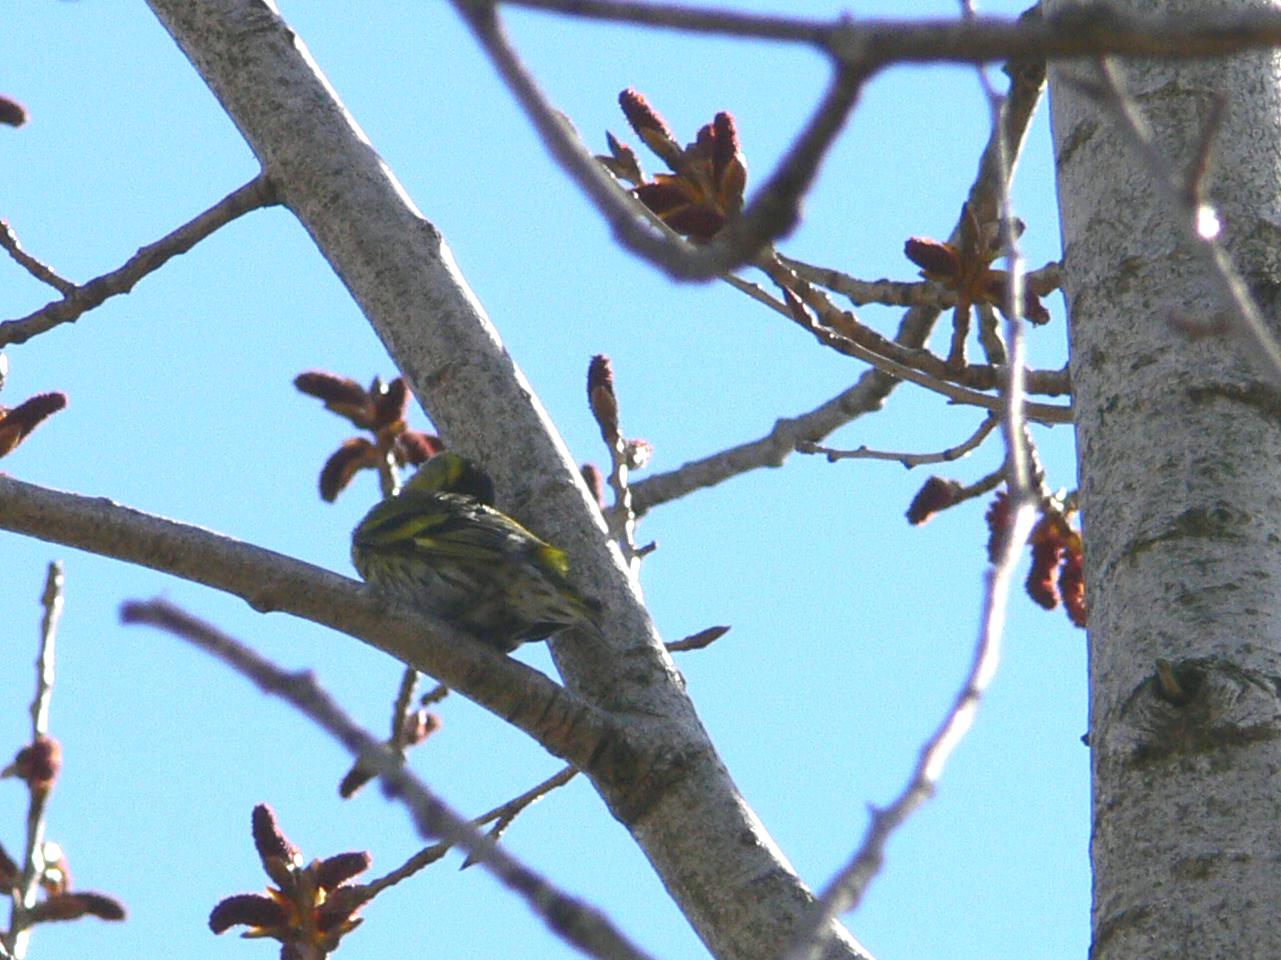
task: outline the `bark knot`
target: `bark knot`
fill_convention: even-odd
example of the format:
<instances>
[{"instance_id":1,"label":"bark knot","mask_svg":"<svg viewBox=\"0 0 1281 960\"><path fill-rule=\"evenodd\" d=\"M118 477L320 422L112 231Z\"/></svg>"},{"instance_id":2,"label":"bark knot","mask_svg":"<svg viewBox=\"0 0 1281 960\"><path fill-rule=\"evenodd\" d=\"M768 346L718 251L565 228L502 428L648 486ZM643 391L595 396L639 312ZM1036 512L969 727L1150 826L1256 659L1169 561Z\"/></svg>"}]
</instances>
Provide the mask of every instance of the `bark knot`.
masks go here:
<instances>
[{"instance_id":1,"label":"bark knot","mask_svg":"<svg viewBox=\"0 0 1281 960\"><path fill-rule=\"evenodd\" d=\"M1281 680L1213 657L1159 662L1151 675L1142 681L1122 707L1120 720L1126 732L1122 746L1129 751L1129 762L1136 766L1201 755L1222 755L1227 750L1281 737Z\"/></svg>"}]
</instances>

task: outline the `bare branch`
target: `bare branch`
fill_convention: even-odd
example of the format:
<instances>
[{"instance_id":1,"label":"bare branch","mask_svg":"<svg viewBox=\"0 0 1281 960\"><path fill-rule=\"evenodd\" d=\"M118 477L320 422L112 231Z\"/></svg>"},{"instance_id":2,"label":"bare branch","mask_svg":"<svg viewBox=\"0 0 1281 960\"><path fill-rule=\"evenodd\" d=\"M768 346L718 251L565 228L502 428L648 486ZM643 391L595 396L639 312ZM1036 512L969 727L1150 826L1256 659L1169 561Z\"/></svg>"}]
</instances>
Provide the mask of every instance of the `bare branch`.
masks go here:
<instances>
[{"instance_id":1,"label":"bare branch","mask_svg":"<svg viewBox=\"0 0 1281 960\"><path fill-rule=\"evenodd\" d=\"M954 493L953 506L963 502L983 495L995 489L1005 480L1005 465L1002 466L969 485L963 486Z\"/></svg>"},{"instance_id":2,"label":"bare branch","mask_svg":"<svg viewBox=\"0 0 1281 960\"><path fill-rule=\"evenodd\" d=\"M10 918L10 929L4 938L4 948L16 960L25 957L30 941L32 918L31 913L37 902L41 881L46 869L45 853L46 813L50 791L28 784L29 802L26 821L26 835L21 879L11 892L13 905ZM43 608L38 654L36 660L36 689L30 712L32 723L32 744L50 738L50 705L55 678L56 636L64 605L64 574L62 564L56 561L49 564L41 600Z\"/></svg>"},{"instance_id":3,"label":"bare branch","mask_svg":"<svg viewBox=\"0 0 1281 960\"><path fill-rule=\"evenodd\" d=\"M922 465L956 461L966 456L980 445L999 423L999 417L990 413L972 435L960 444L935 453L915 454L872 450L864 446L851 450L840 450L809 443L798 444L797 451L802 453L825 455L829 462L845 459L868 459L894 461L909 469Z\"/></svg>"},{"instance_id":4,"label":"bare branch","mask_svg":"<svg viewBox=\"0 0 1281 960\"><path fill-rule=\"evenodd\" d=\"M826 21L766 16L708 8L610 0L503 0L505 4L571 15L686 31L802 43L821 48L842 61L876 69L902 62L984 63L1015 59L1064 59L1105 55L1184 59L1218 56L1281 44L1281 15L1269 9L1181 16L1177 18L1144 18L1124 15L1101 3L1085 3L1050 16L1014 20L992 17L923 20L849 19Z\"/></svg>"},{"instance_id":5,"label":"bare branch","mask_svg":"<svg viewBox=\"0 0 1281 960\"><path fill-rule=\"evenodd\" d=\"M962 402L949 389L950 383L980 391L992 390L999 385L1004 369L989 365L964 363L964 351L957 348L968 331L968 308L954 325L952 347L948 358L944 359L923 348L908 348L886 337L862 322L852 312L839 309L825 294L792 272L778 259L760 261L759 266L781 287L794 293L817 314L822 329L854 345L858 350L841 349L835 341L827 343L840 351L864 360L892 375L899 376L898 369L908 366L920 376L903 378ZM1025 381L1033 384L1036 392L1054 394L1067 391L1068 387L1065 371L1024 372ZM812 331L813 324L789 309L783 314L804 328Z\"/></svg>"},{"instance_id":6,"label":"bare branch","mask_svg":"<svg viewBox=\"0 0 1281 960\"><path fill-rule=\"evenodd\" d=\"M845 312L825 313L822 324L806 315L793 314L793 319L821 342L839 352L874 365L881 372L913 383L949 398L953 403L976 406L993 411L1003 410L1004 402L1001 397L975 391L938 378L885 356L848 337L846 333L853 330L852 316ZM1029 419L1048 424L1072 423L1072 407L1037 403L1025 403L1024 415ZM845 329L838 331L825 324L838 316L843 319L842 325Z\"/></svg>"},{"instance_id":7,"label":"bare branch","mask_svg":"<svg viewBox=\"0 0 1281 960\"><path fill-rule=\"evenodd\" d=\"M0 246L10 254L11 258L36 279L53 287L65 297L75 291L75 284L62 277L50 267L24 250L10 224L4 220L0 220Z\"/></svg>"},{"instance_id":8,"label":"bare branch","mask_svg":"<svg viewBox=\"0 0 1281 960\"><path fill-rule=\"evenodd\" d=\"M56 636L64 605L64 571L61 562L53 561L48 567L45 587L41 599L44 611L41 623L41 639L36 665L36 693L31 705L32 729L33 738L49 734L50 727L49 710L55 680Z\"/></svg>"},{"instance_id":9,"label":"bare branch","mask_svg":"<svg viewBox=\"0 0 1281 960\"><path fill-rule=\"evenodd\" d=\"M931 281L904 282L881 279L870 281L860 280L840 271L816 266L779 254L777 259L804 280L845 296L855 306L874 304L890 306L928 306L941 310L953 308L959 299L957 294L941 284ZM1060 288L1060 264L1052 262L1034 271L1027 272L1024 278L1028 290L1038 296L1044 296Z\"/></svg>"},{"instance_id":10,"label":"bare branch","mask_svg":"<svg viewBox=\"0 0 1281 960\"><path fill-rule=\"evenodd\" d=\"M570 765L511 800L470 821L477 828L508 815L503 829L521 811L553 790L567 783L577 775L578 769ZM405 880L441 859L455 846L452 842L442 841L417 852L402 865L366 885L372 896ZM469 866L473 862L469 859L463 866ZM492 830L489 837L497 839Z\"/></svg>"},{"instance_id":11,"label":"bare branch","mask_svg":"<svg viewBox=\"0 0 1281 960\"><path fill-rule=\"evenodd\" d=\"M620 726L537 671L492 650L465 633L423 613L388 606L361 584L301 561L203 529L129 509L107 500L54 491L0 474L0 527L155 569L239 596L260 612L283 611L353 636L434 677L532 736L549 751L607 778L613 761L623 762L632 748Z\"/></svg>"},{"instance_id":12,"label":"bare branch","mask_svg":"<svg viewBox=\"0 0 1281 960\"><path fill-rule=\"evenodd\" d=\"M446 805L401 764L398 757L351 721L309 672L288 673L230 637L163 601L127 603L121 610L122 622L147 624L171 632L217 658L256 684L262 691L285 700L337 740L361 762L376 770L389 796L404 804L423 838L441 837L465 850L513 892L517 893L554 933L588 955L603 960L648 960L648 955L631 943L600 910L557 889L540 875L526 867Z\"/></svg>"},{"instance_id":13,"label":"bare branch","mask_svg":"<svg viewBox=\"0 0 1281 960\"><path fill-rule=\"evenodd\" d=\"M760 438L684 464L675 470L650 476L632 484L634 510L639 517L657 505L678 499L697 490L712 487L733 477L763 467L778 467L803 443L818 440L860 416L879 409L884 399L875 371L869 371L852 387L814 409L790 418L779 418L769 432Z\"/></svg>"},{"instance_id":14,"label":"bare branch","mask_svg":"<svg viewBox=\"0 0 1281 960\"><path fill-rule=\"evenodd\" d=\"M0 322L0 346L22 343L63 323L73 322L86 312L98 306L111 297L129 292L138 281L161 267L173 257L186 252L218 229L246 213L277 202L270 182L260 175L226 197L197 217L160 240L143 247L120 268L64 293L64 297L23 318Z\"/></svg>"},{"instance_id":15,"label":"bare branch","mask_svg":"<svg viewBox=\"0 0 1281 960\"><path fill-rule=\"evenodd\" d=\"M997 564L987 572L980 632L969 671L948 712L920 752L909 782L889 807L874 809L860 848L827 887L791 950L786 955L786 960L811 960L818 956L822 941L821 933L832 920L858 904L883 862L885 845L892 833L932 795L948 759L971 725L981 699L999 661L1000 643L1010 585L1034 518L1034 505L1026 502L1013 513L1013 523Z\"/></svg>"}]
</instances>

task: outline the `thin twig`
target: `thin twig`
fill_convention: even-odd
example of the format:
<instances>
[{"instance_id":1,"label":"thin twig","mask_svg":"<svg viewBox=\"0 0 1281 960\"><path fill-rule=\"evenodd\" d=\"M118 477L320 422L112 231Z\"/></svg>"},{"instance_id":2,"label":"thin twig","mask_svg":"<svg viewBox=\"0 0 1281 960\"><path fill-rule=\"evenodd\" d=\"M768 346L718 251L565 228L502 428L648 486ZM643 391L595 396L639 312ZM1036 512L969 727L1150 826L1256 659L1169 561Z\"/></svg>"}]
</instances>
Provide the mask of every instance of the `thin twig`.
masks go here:
<instances>
[{"instance_id":1,"label":"thin twig","mask_svg":"<svg viewBox=\"0 0 1281 960\"><path fill-rule=\"evenodd\" d=\"M217 658L256 684L264 692L284 699L337 740L356 757L377 770L388 795L405 806L423 838L441 838L461 848L495 875L503 884L523 898L531 911L543 919L548 928L577 949L602 960L647 960L648 955L628 940L601 911L563 892L535 872L527 868L433 794L387 748L348 718L309 672L288 673L230 637L164 601L126 603L121 610L122 622L147 624L171 632Z\"/></svg>"},{"instance_id":2,"label":"thin twig","mask_svg":"<svg viewBox=\"0 0 1281 960\"><path fill-rule=\"evenodd\" d=\"M874 365L882 372L913 383L946 397L953 403L974 406L993 411L1003 410L1004 401L1001 397L978 392L935 377L884 356L847 337L844 331L837 331L810 318L793 314L792 319L823 343L839 352ZM1025 403L1024 414L1028 419L1047 424L1065 424L1073 422L1073 407L1038 403ZM826 321L836 315L830 314L822 318Z\"/></svg>"},{"instance_id":3,"label":"thin twig","mask_svg":"<svg viewBox=\"0 0 1281 960\"><path fill-rule=\"evenodd\" d=\"M979 391L991 390L997 387L1003 375L1003 368L989 365L966 363L963 349L958 349L968 331L968 308L954 319L953 340L948 359L944 359L923 348L906 348L863 323L854 313L838 308L825 293L802 279L777 259L757 263L781 288L791 291L816 313L823 327L828 328L868 353L850 354L894 373L880 362L882 358L897 367L908 367L919 372L925 379L912 379L914 383L949 395L943 385L953 384ZM1068 384L1062 370L1024 372L1025 382L1030 381L1034 392L1053 394L1067 392ZM808 324L786 307L783 314L808 330Z\"/></svg>"},{"instance_id":4,"label":"thin twig","mask_svg":"<svg viewBox=\"0 0 1281 960\"><path fill-rule=\"evenodd\" d=\"M804 280L845 296L856 307L871 304L890 306L929 306L941 310L953 308L959 299L956 292L935 281L918 281L908 282L883 279L864 281L834 269L815 266L778 253L779 261ZM1024 274L1028 291L1038 296L1047 295L1060 288L1060 264L1051 262L1036 270Z\"/></svg>"},{"instance_id":5,"label":"thin twig","mask_svg":"<svg viewBox=\"0 0 1281 960\"><path fill-rule=\"evenodd\" d=\"M75 291L75 284L62 277L50 267L24 250L10 224L4 220L0 220L0 245L10 254L11 258L36 279L54 288L65 297Z\"/></svg>"},{"instance_id":6,"label":"thin twig","mask_svg":"<svg viewBox=\"0 0 1281 960\"><path fill-rule=\"evenodd\" d=\"M579 771L570 765L511 800L472 820L471 824L478 828L509 814L504 829L518 813L553 790L569 782ZM369 882L366 886L372 896L401 882L441 859L453 848L454 844L443 840L417 852L403 864L382 877ZM463 866L472 865L469 859ZM490 837L497 840L491 830Z\"/></svg>"},{"instance_id":7,"label":"thin twig","mask_svg":"<svg viewBox=\"0 0 1281 960\"><path fill-rule=\"evenodd\" d=\"M539 801L553 791L569 783L579 772L574 766L568 765L555 774L516 797L479 818L479 825L492 822L494 824L486 834L494 841L499 841L518 815L530 806ZM465 869L476 864L474 859L469 855L459 869Z\"/></svg>"},{"instance_id":8,"label":"thin twig","mask_svg":"<svg viewBox=\"0 0 1281 960\"><path fill-rule=\"evenodd\" d=\"M446 685L442 684L438 684L420 696L419 703L419 707L427 707L444 700L448 695L450 691Z\"/></svg>"},{"instance_id":9,"label":"thin twig","mask_svg":"<svg viewBox=\"0 0 1281 960\"><path fill-rule=\"evenodd\" d=\"M419 676L417 671L410 667L404 670L393 706L389 745L395 751L403 753L403 740L405 725L405 719L413 707L413 699Z\"/></svg>"},{"instance_id":10,"label":"thin twig","mask_svg":"<svg viewBox=\"0 0 1281 960\"><path fill-rule=\"evenodd\" d=\"M997 310L987 303L978 303L973 308L978 312L979 322L977 335L989 365L1000 369L1008 364L1008 356L1005 343L1000 331L1000 321Z\"/></svg>"},{"instance_id":11,"label":"thin twig","mask_svg":"<svg viewBox=\"0 0 1281 960\"><path fill-rule=\"evenodd\" d=\"M158 269L173 257L186 252L218 229L246 213L277 202L273 188L265 176L260 175L226 197L197 217L160 240L143 247L121 267L64 293L64 297L22 318L0 322L0 346L22 343L61 324L74 321L87 311L98 306L111 297L129 292L138 281Z\"/></svg>"},{"instance_id":12,"label":"thin twig","mask_svg":"<svg viewBox=\"0 0 1281 960\"><path fill-rule=\"evenodd\" d=\"M759 438L684 464L674 470L650 475L632 485L634 508L638 517L658 505L676 500L697 490L710 488L736 476L764 467L778 467L803 443L821 439L858 417L879 408L883 398L877 380L879 376L876 371L869 371L853 386L815 408L797 416L778 419L769 432Z\"/></svg>"},{"instance_id":13,"label":"thin twig","mask_svg":"<svg viewBox=\"0 0 1281 960\"><path fill-rule=\"evenodd\" d=\"M414 738L417 724L409 724L409 718L414 706L414 696L420 673L412 667L406 667L403 672L391 713L390 733L384 744L399 757L404 758L408 748L417 742ZM340 780L338 790L340 797L350 799L367 783L375 777L373 771L362 766L358 759Z\"/></svg>"},{"instance_id":14,"label":"thin twig","mask_svg":"<svg viewBox=\"0 0 1281 960\"><path fill-rule=\"evenodd\" d=\"M1011 167L1009 153L1002 148L998 156L1001 173L998 201L1004 231L1010 283L1006 313L1006 336L1010 346L1006 378L1002 386L1000 423L1007 448L1003 472L1009 489L1010 523L999 546L996 563L988 573L980 628L970 669L946 716L922 749L909 782L889 807L875 810L858 851L828 886L787 956L788 960L810 960L818 956L830 921L859 904L871 882L883 865L885 845L896 829L932 795L948 758L973 723L981 699L997 668L1010 584L1020 555L1032 527L1036 498L1030 484L1030 462L1025 446L1025 397L1023 391L1024 344L1021 315L1021 263L1009 190ZM992 111L994 130L1004 130L1004 101L983 77Z\"/></svg>"},{"instance_id":15,"label":"thin twig","mask_svg":"<svg viewBox=\"0 0 1281 960\"><path fill-rule=\"evenodd\" d=\"M41 641L36 664L36 693L31 705L32 729L33 738L49 734L50 726L49 710L55 678L56 646L56 636L64 605L64 571L61 562L55 561L49 564L42 599Z\"/></svg>"},{"instance_id":16,"label":"thin twig","mask_svg":"<svg viewBox=\"0 0 1281 960\"><path fill-rule=\"evenodd\" d=\"M1005 480L1005 468L1003 464L1002 466L969 485L963 486L954 492L952 506L983 495L995 489Z\"/></svg>"},{"instance_id":17,"label":"thin twig","mask_svg":"<svg viewBox=\"0 0 1281 960\"><path fill-rule=\"evenodd\" d=\"M987 572L980 631L972 662L962 685L940 725L922 747L908 783L889 807L873 809L871 819L857 852L828 885L784 960L811 960L820 955L823 930L838 916L859 904L869 884L883 864L885 846L893 832L932 795L948 758L973 723L979 702L999 663L1000 644L1009 590L1021 551L1032 526L1034 507L1026 503L1012 515L1013 525L997 563Z\"/></svg>"},{"instance_id":18,"label":"thin twig","mask_svg":"<svg viewBox=\"0 0 1281 960\"><path fill-rule=\"evenodd\" d=\"M26 836L22 874L19 884L12 892L13 904L5 947L15 960L21 960L26 955L31 935L30 912L36 903L46 866L45 857L46 811L50 791L29 785L29 803L26 821ZM30 709L33 743L50 735L50 707L55 678L56 646L57 629L64 606L64 571L61 563L56 561L49 564L41 600L43 609L38 653L35 664L36 670L35 694Z\"/></svg>"},{"instance_id":19,"label":"thin twig","mask_svg":"<svg viewBox=\"0 0 1281 960\"><path fill-rule=\"evenodd\" d=\"M999 423L999 417L990 413L971 436L961 443L938 452L921 454L872 450L864 446L851 450L841 450L810 443L797 444L797 452L809 454L820 454L826 456L829 462L845 459L868 459L898 462L908 470L921 465L952 462L967 456L980 445Z\"/></svg>"},{"instance_id":20,"label":"thin twig","mask_svg":"<svg viewBox=\"0 0 1281 960\"><path fill-rule=\"evenodd\" d=\"M744 279L734 274L724 274L721 278L725 283L773 310L779 313L786 313L787 309L785 304L765 290L760 285Z\"/></svg>"}]
</instances>

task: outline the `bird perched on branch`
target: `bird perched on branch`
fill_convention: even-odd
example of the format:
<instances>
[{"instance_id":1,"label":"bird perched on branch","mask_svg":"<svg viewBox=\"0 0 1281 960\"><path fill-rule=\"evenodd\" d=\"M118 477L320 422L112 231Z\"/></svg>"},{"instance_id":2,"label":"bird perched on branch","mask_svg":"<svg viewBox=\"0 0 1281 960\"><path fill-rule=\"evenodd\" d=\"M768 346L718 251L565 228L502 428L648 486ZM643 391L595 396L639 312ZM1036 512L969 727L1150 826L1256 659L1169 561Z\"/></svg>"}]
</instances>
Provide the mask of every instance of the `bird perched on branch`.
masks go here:
<instances>
[{"instance_id":1,"label":"bird perched on branch","mask_svg":"<svg viewBox=\"0 0 1281 960\"><path fill-rule=\"evenodd\" d=\"M582 627L598 634L599 603L580 595L569 581L570 564L566 552L542 540L493 506L495 497L492 479L474 463L455 453L443 452L429 459L401 489L372 508L352 532L352 561L364 580L382 594L421 609L476 635L482 641L507 653L526 641L544 639L568 627Z\"/></svg>"}]
</instances>

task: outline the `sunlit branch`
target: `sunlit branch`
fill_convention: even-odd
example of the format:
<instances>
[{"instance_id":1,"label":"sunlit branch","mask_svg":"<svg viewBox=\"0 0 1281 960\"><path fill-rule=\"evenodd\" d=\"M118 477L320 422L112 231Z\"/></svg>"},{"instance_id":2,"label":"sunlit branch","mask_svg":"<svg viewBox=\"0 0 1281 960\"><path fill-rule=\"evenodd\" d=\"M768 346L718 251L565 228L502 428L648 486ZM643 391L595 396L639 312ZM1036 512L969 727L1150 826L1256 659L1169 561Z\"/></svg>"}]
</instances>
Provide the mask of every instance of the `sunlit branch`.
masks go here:
<instances>
[{"instance_id":1,"label":"sunlit branch","mask_svg":"<svg viewBox=\"0 0 1281 960\"><path fill-rule=\"evenodd\" d=\"M0 219L0 247L7 251L14 261L36 279L54 288L65 297L74 292L75 284L62 277L50 267L24 250L10 224L6 221Z\"/></svg>"},{"instance_id":2,"label":"sunlit branch","mask_svg":"<svg viewBox=\"0 0 1281 960\"><path fill-rule=\"evenodd\" d=\"M473 826L478 828L501 818L506 818L504 828L523 810L555 789L567 783L577 775L577 769L571 765L564 768L515 798L470 821ZM443 858L454 846L451 842L442 841L420 850L408 859L405 863L366 885L372 896L382 890L400 883ZM491 838L498 839L491 830Z\"/></svg>"},{"instance_id":3,"label":"sunlit branch","mask_svg":"<svg viewBox=\"0 0 1281 960\"><path fill-rule=\"evenodd\" d=\"M121 612L124 623L151 625L183 638L239 672L266 693L285 700L339 742L361 762L376 770L389 796L406 806L422 838L440 838L467 851L470 857L494 874L504 885L524 899L529 908L556 934L589 956L606 960L648 960L648 955L632 944L613 924L605 914L581 900L563 892L525 866L445 804L400 763L396 755L351 721L309 672L288 673L230 637L163 601L126 603Z\"/></svg>"},{"instance_id":4,"label":"sunlit branch","mask_svg":"<svg viewBox=\"0 0 1281 960\"><path fill-rule=\"evenodd\" d=\"M832 920L858 904L883 863L885 846L893 832L932 795L948 758L972 724L977 708L999 662L1000 644L1010 586L1024 544L1031 529L1034 516L1034 505L1026 502L1012 514L1012 524L997 561L986 576L980 631L971 665L961 687L939 726L921 749L907 785L887 808L874 808L859 849L825 889L784 960L811 960L820 955L822 932Z\"/></svg>"},{"instance_id":5,"label":"sunlit branch","mask_svg":"<svg viewBox=\"0 0 1281 960\"><path fill-rule=\"evenodd\" d=\"M802 279L844 296L855 306L874 304L890 306L929 306L941 310L953 308L958 300L958 294L943 285L932 281L905 282L882 279L870 281L860 280L835 269L820 267L779 254L778 259ZM1027 272L1024 277L1026 288L1038 297L1047 295L1060 288L1060 268L1058 262L1050 262L1037 270Z\"/></svg>"},{"instance_id":6,"label":"sunlit branch","mask_svg":"<svg viewBox=\"0 0 1281 960\"><path fill-rule=\"evenodd\" d=\"M609 0L501 0L504 4L582 17L700 33L782 41L816 46L843 60L878 69L894 63L982 63L1015 59L1061 59L1107 55L1178 59L1219 56L1281 44L1281 15L1270 9L1230 12L1184 13L1178 17L1147 18L1124 15L1101 3L1087 3L1049 16L1015 20L983 16L964 19L903 20L842 18L829 20L777 17L698 6Z\"/></svg>"},{"instance_id":7,"label":"sunlit branch","mask_svg":"<svg viewBox=\"0 0 1281 960\"><path fill-rule=\"evenodd\" d=\"M141 279L160 268L173 257L187 252L215 231L248 212L276 203L273 188L265 177L259 176L223 199L200 215L163 238L142 248L121 267L84 284L63 291L64 297L24 317L0 323L0 346L22 343L61 324L75 321L86 312L100 305L111 297L129 292Z\"/></svg>"},{"instance_id":8,"label":"sunlit branch","mask_svg":"<svg viewBox=\"0 0 1281 960\"><path fill-rule=\"evenodd\" d=\"M16 960L25 957L30 940L31 928L30 910L35 906L46 865L45 858L46 811L49 791L32 787L28 789L29 799L26 823L26 835L21 877L11 892L13 903L8 934L4 943L5 950ZM41 598L43 611L36 667L35 695L30 708L32 741L50 736L50 706L55 679L56 645L57 630L64 607L64 572L61 562L51 562L48 567L45 586Z\"/></svg>"},{"instance_id":9,"label":"sunlit branch","mask_svg":"<svg viewBox=\"0 0 1281 960\"><path fill-rule=\"evenodd\" d=\"M621 728L538 671L498 653L446 623L424 614L386 605L361 584L300 560L196 527L137 511L106 500L47 489L0 474L0 528L155 569L238 596L259 612L284 611L357 638L432 676L530 735L552 753L603 776L632 749Z\"/></svg>"},{"instance_id":10,"label":"sunlit branch","mask_svg":"<svg viewBox=\"0 0 1281 960\"><path fill-rule=\"evenodd\" d=\"M870 459L896 462L909 469L922 465L952 462L967 456L981 444L999 423L999 417L990 413L971 436L961 443L938 452L919 454L873 450L863 446L853 450L841 450L810 443L798 444L797 449L800 453L825 455L830 463L844 459Z\"/></svg>"},{"instance_id":11,"label":"sunlit branch","mask_svg":"<svg viewBox=\"0 0 1281 960\"><path fill-rule=\"evenodd\" d=\"M908 349L862 323L853 312L841 310L821 291L805 282L776 260L760 262L761 268L782 287L793 292L816 313L822 326L856 347L858 351L850 354L866 361L895 376L900 376L897 370L906 367L916 372L917 376L904 378L961 402L967 402L950 390L951 383L982 392L996 388L1004 375L1003 368L980 364L959 365L921 348ZM1055 394L1067 386L1064 371L1024 372L1024 378L1032 392ZM783 310L784 315L805 326L791 310Z\"/></svg>"},{"instance_id":12,"label":"sunlit branch","mask_svg":"<svg viewBox=\"0 0 1281 960\"><path fill-rule=\"evenodd\" d=\"M979 392L941 379L887 357L847 336L848 324L842 324L846 329L836 330L825 324L833 315L824 315L820 323L805 313L792 315L792 319L821 342L839 352L871 364L883 373L911 382L946 397L953 403L976 406L993 411L1003 410L1005 403L1002 397ZM1051 404L1027 403L1023 406L1024 415L1029 419L1048 424L1064 424L1072 422L1072 407Z\"/></svg>"}]
</instances>

